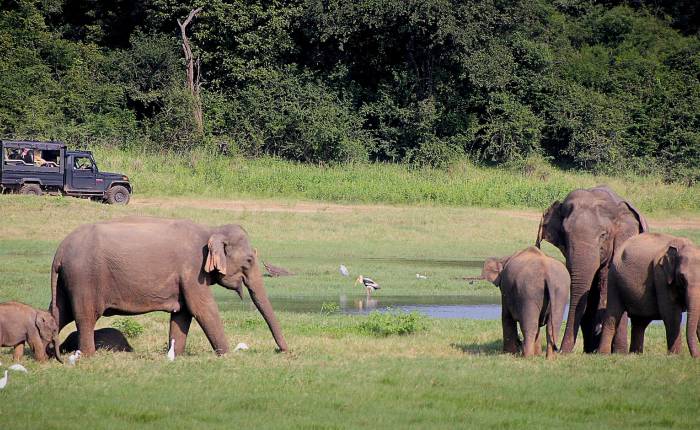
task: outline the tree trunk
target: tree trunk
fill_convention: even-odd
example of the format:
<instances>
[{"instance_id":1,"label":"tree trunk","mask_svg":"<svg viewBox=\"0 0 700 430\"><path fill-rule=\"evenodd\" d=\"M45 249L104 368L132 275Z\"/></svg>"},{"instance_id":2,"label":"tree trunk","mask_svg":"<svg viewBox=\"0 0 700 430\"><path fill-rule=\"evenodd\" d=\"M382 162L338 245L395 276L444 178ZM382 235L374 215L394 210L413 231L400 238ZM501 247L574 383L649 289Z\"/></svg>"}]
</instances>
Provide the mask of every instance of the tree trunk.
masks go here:
<instances>
[{"instance_id":1,"label":"tree trunk","mask_svg":"<svg viewBox=\"0 0 700 430\"><path fill-rule=\"evenodd\" d=\"M192 20L202 9L201 7L191 11L184 22L177 21L181 31L182 41L182 45L187 65L187 83L188 89L193 99L193 115L197 129L200 134L203 132L203 116L200 92L201 87L200 78L200 63L199 58L194 59L186 33L186 27L190 24Z\"/></svg>"}]
</instances>

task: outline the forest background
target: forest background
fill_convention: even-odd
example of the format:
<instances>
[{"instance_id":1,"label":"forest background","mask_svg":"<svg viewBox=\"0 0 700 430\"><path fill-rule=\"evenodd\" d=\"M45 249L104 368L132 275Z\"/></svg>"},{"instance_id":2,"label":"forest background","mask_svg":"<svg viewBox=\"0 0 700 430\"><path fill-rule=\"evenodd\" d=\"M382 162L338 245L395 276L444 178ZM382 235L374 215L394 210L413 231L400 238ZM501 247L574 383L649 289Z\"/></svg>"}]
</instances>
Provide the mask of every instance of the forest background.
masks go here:
<instances>
[{"instance_id":1,"label":"forest background","mask_svg":"<svg viewBox=\"0 0 700 430\"><path fill-rule=\"evenodd\" d=\"M271 156L317 164L384 162L441 168L466 157L478 164L501 165L535 157L564 168L611 174L623 172L660 175L666 180L692 184L700 179L700 4L693 0L586 1L582 0L464 0L288 0L189 1L159 0L0 0L0 137L61 140L72 146L186 155L194 150L213 151L224 142L234 156L251 157ZM194 57L199 61L203 128L198 127L192 112L197 103L186 85L186 70L179 24L196 7L203 7L187 28Z\"/></svg>"}]
</instances>

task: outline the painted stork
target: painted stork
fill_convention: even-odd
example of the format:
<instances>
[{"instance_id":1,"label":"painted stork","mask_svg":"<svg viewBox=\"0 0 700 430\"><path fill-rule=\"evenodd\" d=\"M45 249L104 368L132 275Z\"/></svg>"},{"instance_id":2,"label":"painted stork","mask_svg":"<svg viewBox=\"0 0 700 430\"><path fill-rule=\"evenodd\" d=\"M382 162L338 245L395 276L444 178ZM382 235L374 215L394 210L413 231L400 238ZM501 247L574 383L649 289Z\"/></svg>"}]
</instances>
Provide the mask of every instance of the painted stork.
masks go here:
<instances>
[{"instance_id":1,"label":"painted stork","mask_svg":"<svg viewBox=\"0 0 700 430\"><path fill-rule=\"evenodd\" d=\"M361 275L356 279L355 284L360 283L362 283L366 289L367 292L367 296L370 297L372 291L380 289L380 286L373 280L367 277Z\"/></svg>"},{"instance_id":2,"label":"painted stork","mask_svg":"<svg viewBox=\"0 0 700 430\"><path fill-rule=\"evenodd\" d=\"M174 361L175 359L175 339L171 339L171 344L169 349L167 353L167 359L170 361Z\"/></svg>"}]
</instances>

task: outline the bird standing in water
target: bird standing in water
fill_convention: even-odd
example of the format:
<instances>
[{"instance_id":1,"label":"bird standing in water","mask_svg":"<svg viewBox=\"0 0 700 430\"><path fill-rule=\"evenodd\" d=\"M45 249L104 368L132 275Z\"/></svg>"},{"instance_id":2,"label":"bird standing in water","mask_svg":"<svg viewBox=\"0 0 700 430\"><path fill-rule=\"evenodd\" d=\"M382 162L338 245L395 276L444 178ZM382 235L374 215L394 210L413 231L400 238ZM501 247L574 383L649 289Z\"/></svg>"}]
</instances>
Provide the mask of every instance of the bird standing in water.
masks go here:
<instances>
[{"instance_id":1,"label":"bird standing in water","mask_svg":"<svg viewBox=\"0 0 700 430\"><path fill-rule=\"evenodd\" d=\"M360 283L362 283L366 289L368 299L371 295L372 291L380 289L380 286L376 282L369 278L361 275L356 279L355 284Z\"/></svg>"}]
</instances>

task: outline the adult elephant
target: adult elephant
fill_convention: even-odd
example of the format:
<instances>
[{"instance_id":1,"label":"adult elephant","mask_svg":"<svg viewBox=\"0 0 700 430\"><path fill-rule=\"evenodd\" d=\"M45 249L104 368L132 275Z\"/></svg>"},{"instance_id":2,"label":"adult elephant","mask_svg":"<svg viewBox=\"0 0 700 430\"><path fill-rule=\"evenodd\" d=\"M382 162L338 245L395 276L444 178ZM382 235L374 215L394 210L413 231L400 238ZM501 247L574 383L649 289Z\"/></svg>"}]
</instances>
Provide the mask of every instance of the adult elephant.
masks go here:
<instances>
[{"instance_id":1,"label":"adult elephant","mask_svg":"<svg viewBox=\"0 0 700 430\"><path fill-rule=\"evenodd\" d=\"M245 231L238 225L207 227L185 220L135 217L80 226L69 234L58 247L53 261L51 277L52 295L50 310L60 328L75 320L78 329L80 350L87 356L95 352L94 333L95 323L100 316L140 314L155 311L171 312L170 339L175 339L175 354L184 352L187 334L193 317L197 320L216 353L223 354L229 351L229 346L214 298L209 286L216 283L235 291L241 296L242 284L247 287L251 298L267 323L280 350L287 351L287 345L265 290L256 255L250 245Z\"/></svg>"},{"instance_id":2,"label":"adult elephant","mask_svg":"<svg viewBox=\"0 0 700 430\"><path fill-rule=\"evenodd\" d=\"M562 352L571 352L575 345L577 335L580 327L583 334L585 352L593 352L597 350L600 340L600 329L607 301L607 279L609 266L615 252L628 238L648 230L647 222L640 212L629 202L623 199L607 187L601 186L595 188L574 190L567 195L563 202L555 201L544 213L541 220L536 243L537 248L543 239L558 247L565 257L567 268L571 275L571 285L570 304L565 332L562 342ZM615 352L624 352L627 348L627 328L625 322L620 325L615 337Z\"/></svg>"}]
</instances>

